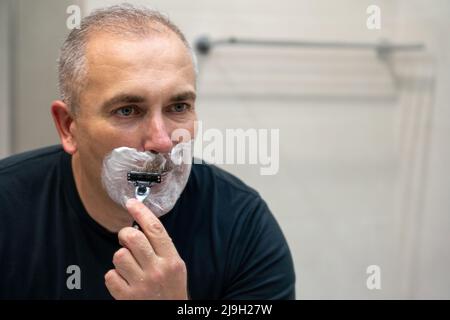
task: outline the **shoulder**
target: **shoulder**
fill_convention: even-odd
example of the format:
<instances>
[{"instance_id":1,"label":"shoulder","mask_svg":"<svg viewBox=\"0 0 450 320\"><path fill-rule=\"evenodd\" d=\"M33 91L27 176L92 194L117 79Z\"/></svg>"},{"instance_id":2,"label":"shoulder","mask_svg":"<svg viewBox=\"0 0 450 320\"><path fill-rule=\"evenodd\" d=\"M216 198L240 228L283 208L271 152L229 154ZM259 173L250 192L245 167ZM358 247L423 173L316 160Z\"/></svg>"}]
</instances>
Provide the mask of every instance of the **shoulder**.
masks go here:
<instances>
[{"instance_id":1,"label":"shoulder","mask_svg":"<svg viewBox=\"0 0 450 320\"><path fill-rule=\"evenodd\" d=\"M0 160L0 194L6 197L22 194L26 192L30 192L34 193L41 188L46 176L50 174L57 165L61 155L64 152L61 146L51 146L14 155L4 159Z\"/></svg>"},{"instance_id":2,"label":"shoulder","mask_svg":"<svg viewBox=\"0 0 450 320\"><path fill-rule=\"evenodd\" d=\"M202 162L203 163L193 165L190 179L186 196L196 199L195 203L202 203L201 208L203 208L203 216L208 215L220 226L219 229L229 236L235 236L239 234L246 236L261 229L267 223L272 224L274 221L272 213L266 203L257 191L232 174L216 166Z\"/></svg>"},{"instance_id":3,"label":"shoulder","mask_svg":"<svg viewBox=\"0 0 450 320\"><path fill-rule=\"evenodd\" d=\"M209 207L210 213L215 215L218 220L225 225L232 226L255 213L258 209L265 206L265 202L257 191L232 174L214 165L203 162L202 163L193 165L192 170L191 177L188 185L190 196L201 201L202 205Z\"/></svg>"},{"instance_id":4,"label":"shoulder","mask_svg":"<svg viewBox=\"0 0 450 320\"><path fill-rule=\"evenodd\" d=\"M15 170L29 166L37 163L42 164L44 160L60 155L63 150L60 145L56 145L33 150L17 154L0 160L0 174L4 175L14 171Z\"/></svg>"},{"instance_id":5,"label":"shoulder","mask_svg":"<svg viewBox=\"0 0 450 320\"><path fill-rule=\"evenodd\" d=\"M207 189L210 194L213 192L220 192L222 197L232 196L237 197L235 196L254 198L260 198L259 193L254 189L235 176L228 172L214 165L212 165L203 161L200 163L193 164L192 169L192 180L194 187L199 188ZM199 162L201 161L197 160L195 161Z\"/></svg>"},{"instance_id":6,"label":"shoulder","mask_svg":"<svg viewBox=\"0 0 450 320\"><path fill-rule=\"evenodd\" d=\"M196 219L207 225L212 225L218 233L219 237L226 242L241 233L247 235L251 232L253 232L272 215L266 204L257 191L232 174L216 166L204 162L200 163L196 158L196 162L192 166L191 174L181 200L177 206L183 210L189 207L190 215L190 219Z\"/></svg>"},{"instance_id":7,"label":"shoulder","mask_svg":"<svg viewBox=\"0 0 450 320\"><path fill-rule=\"evenodd\" d=\"M214 230L222 241L221 246L225 248L224 255L225 275L224 298L229 299L291 299L295 297L295 276L291 254L287 242L279 225L267 204L261 197L258 192L233 175L215 166L203 163L193 166L193 180L202 195L207 195L201 200L202 207L207 206L206 211L213 216L213 221Z\"/></svg>"}]
</instances>

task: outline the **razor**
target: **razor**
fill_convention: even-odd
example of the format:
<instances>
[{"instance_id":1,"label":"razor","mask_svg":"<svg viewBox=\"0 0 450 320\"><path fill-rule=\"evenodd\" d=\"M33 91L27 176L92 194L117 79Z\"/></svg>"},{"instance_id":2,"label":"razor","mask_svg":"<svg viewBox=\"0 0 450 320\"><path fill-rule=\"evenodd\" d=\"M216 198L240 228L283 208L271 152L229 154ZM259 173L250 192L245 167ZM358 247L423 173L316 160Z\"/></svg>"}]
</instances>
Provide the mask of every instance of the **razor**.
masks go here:
<instances>
[{"instance_id":1,"label":"razor","mask_svg":"<svg viewBox=\"0 0 450 320\"><path fill-rule=\"evenodd\" d=\"M135 185L135 196L138 201L142 202L149 196L151 187L156 183L161 183L161 174L157 173L139 172L135 171L131 171L127 173L127 180Z\"/></svg>"},{"instance_id":2,"label":"razor","mask_svg":"<svg viewBox=\"0 0 450 320\"><path fill-rule=\"evenodd\" d=\"M127 180L132 183L135 187L135 196L138 201L142 202L150 195L150 191L152 186L157 183L161 183L161 174L157 173L131 171L127 173ZM139 229L139 225L135 222L133 222L133 227Z\"/></svg>"}]
</instances>

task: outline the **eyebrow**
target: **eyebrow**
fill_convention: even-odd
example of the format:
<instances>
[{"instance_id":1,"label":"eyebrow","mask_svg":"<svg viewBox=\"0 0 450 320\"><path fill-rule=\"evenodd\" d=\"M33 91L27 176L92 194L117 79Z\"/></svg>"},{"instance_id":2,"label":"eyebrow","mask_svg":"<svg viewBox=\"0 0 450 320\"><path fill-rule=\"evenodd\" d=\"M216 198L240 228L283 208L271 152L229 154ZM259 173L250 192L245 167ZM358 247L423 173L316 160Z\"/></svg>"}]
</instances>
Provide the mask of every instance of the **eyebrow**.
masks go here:
<instances>
[{"instance_id":1,"label":"eyebrow","mask_svg":"<svg viewBox=\"0 0 450 320\"><path fill-rule=\"evenodd\" d=\"M129 103L143 103L148 100L143 96L123 93L115 96L108 100L102 104L102 110L106 110L118 104ZM174 94L171 98L170 96L169 102L178 102L190 100L196 101L196 95L194 91L184 91Z\"/></svg>"},{"instance_id":2,"label":"eyebrow","mask_svg":"<svg viewBox=\"0 0 450 320\"><path fill-rule=\"evenodd\" d=\"M168 100L171 102L178 102L182 101L191 100L195 101L196 100L196 96L195 92L191 91L183 91L185 92L181 92L174 95Z\"/></svg>"},{"instance_id":3,"label":"eyebrow","mask_svg":"<svg viewBox=\"0 0 450 320\"><path fill-rule=\"evenodd\" d=\"M123 103L142 103L146 101L146 98L142 96L129 94L118 94L110 99L103 103L101 108L102 110L106 110L114 106L115 105Z\"/></svg>"}]
</instances>

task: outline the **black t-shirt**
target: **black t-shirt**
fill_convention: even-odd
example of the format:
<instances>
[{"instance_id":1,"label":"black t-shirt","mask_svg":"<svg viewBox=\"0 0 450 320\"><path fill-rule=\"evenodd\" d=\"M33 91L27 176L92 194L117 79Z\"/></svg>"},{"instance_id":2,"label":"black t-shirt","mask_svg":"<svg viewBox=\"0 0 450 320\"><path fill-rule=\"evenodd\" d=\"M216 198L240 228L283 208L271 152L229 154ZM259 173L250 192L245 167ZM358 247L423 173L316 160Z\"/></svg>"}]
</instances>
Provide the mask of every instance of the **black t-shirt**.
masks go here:
<instances>
[{"instance_id":1,"label":"black t-shirt","mask_svg":"<svg viewBox=\"0 0 450 320\"><path fill-rule=\"evenodd\" d=\"M9 157L0 161L0 298L77 299L112 299L104 283L104 274L113 267L112 256L120 247L116 233L111 233L90 217L79 198L71 169L71 156L64 152L60 146L54 146ZM257 193L233 176L218 168L207 164L194 164L186 187L172 210L160 218L186 265L188 274L188 289L191 299L295 299L295 278L291 255L283 234L266 204Z\"/></svg>"}]
</instances>

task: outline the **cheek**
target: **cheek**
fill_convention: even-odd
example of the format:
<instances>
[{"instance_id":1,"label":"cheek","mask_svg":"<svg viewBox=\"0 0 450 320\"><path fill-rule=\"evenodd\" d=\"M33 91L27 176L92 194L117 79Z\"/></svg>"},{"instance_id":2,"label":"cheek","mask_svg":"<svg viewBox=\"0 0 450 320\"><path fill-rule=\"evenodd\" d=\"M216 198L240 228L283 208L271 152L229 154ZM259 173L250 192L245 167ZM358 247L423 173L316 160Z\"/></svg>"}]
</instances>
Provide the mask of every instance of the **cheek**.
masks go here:
<instances>
[{"instance_id":1,"label":"cheek","mask_svg":"<svg viewBox=\"0 0 450 320\"><path fill-rule=\"evenodd\" d=\"M179 142L179 137L182 136L184 142L188 142L187 141L195 138L195 128L197 124L195 120L191 120L181 124L179 123L172 123L168 131L170 132L170 136L172 140L172 141Z\"/></svg>"},{"instance_id":2,"label":"cheek","mask_svg":"<svg viewBox=\"0 0 450 320\"><path fill-rule=\"evenodd\" d=\"M103 121L90 125L88 129L87 127L86 142L99 151L101 150L103 155L105 155L114 149L118 147L126 146L131 147L137 147L139 143L139 127L135 125L131 126L114 126L107 122Z\"/></svg>"},{"instance_id":3,"label":"cheek","mask_svg":"<svg viewBox=\"0 0 450 320\"><path fill-rule=\"evenodd\" d=\"M190 132L191 138L191 139L195 139L195 133L197 132L198 126L197 116L195 113L192 119L189 123L189 127L186 129Z\"/></svg>"},{"instance_id":4,"label":"cheek","mask_svg":"<svg viewBox=\"0 0 450 320\"><path fill-rule=\"evenodd\" d=\"M98 165L103 159L109 148L108 144L108 135L105 135L102 130L98 130L96 126L85 126L79 128L78 146L81 158L89 162L89 166Z\"/></svg>"},{"instance_id":5,"label":"cheek","mask_svg":"<svg viewBox=\"0 0 450 320\"><path fill-rule=\"evenodd\" d=\"M119 131L99 121L100 122L92 122L79 127L78 133L78 149L84 166L90 168L92 174L98 175L104 159L107 154L117 147L126 145L127 141L122 141L127 139L129 135L120 133Z\"/></svg>"}]
</instances>

